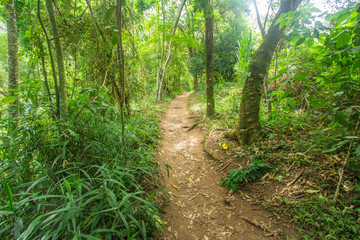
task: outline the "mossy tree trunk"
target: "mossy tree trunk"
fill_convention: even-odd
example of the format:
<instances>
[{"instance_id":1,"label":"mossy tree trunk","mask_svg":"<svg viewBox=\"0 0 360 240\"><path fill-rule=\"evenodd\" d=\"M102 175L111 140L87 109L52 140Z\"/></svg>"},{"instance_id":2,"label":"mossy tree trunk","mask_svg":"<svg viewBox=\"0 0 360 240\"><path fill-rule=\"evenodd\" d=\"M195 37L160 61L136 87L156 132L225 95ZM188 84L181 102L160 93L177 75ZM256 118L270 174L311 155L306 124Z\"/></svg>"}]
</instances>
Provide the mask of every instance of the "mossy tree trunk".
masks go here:
<instances>
[{"instance_id":1,"label":"mossy tree trunk","mask_svg":"<svg viewBox=\"0 0 360 240\"><path fill-rule=\"evenodd\" d=\"M213 66L213 25L214 25L213 20L214 19L213 12L212 0L208 0L208 5L205 11L204 10L205 18L205 42L206 60L206 64L205 68L206 74L206 88L207 110L207 117L214 115L215 111L214 93L214 89L213 87L214 83Z\"/></svg>"},{"instance_id":2,"label":"mossy tree trunk","mask_svg":"<svg viewBox=\"0 0 360 240\"><path fill-rule=\"evenodd\" d=\"M241 99L239 119L235 131L235 135L240 144L251 144L259 135L260 126L259 119L260 102L261 100L264 79L268 72L272 57L277 45L283 36L283 29L279 29L279 24L275 25L275 23L282 13L285 13L297 9L297 8L303 0L282 0L278 11L262 43L253 56L249 66L249 70L250 76L246 79Z\"/></svg>"},{"instance_id":3,"label":"mossy tree trunk","mask_svg":"<svg viewBox=\"0 0 360 240\"><path fill-rule=\"evenodd\" d=\"M9 0L6 6L6 20L7 24L8 42L8 78L9 96L17 97L18 85L18 40L16 20L16 14L14 0ZM12 124L11 123L12 127L15 127L17 122L18 116L18 99L10 105L10 116Z\"/></svg>"}]
</instances>

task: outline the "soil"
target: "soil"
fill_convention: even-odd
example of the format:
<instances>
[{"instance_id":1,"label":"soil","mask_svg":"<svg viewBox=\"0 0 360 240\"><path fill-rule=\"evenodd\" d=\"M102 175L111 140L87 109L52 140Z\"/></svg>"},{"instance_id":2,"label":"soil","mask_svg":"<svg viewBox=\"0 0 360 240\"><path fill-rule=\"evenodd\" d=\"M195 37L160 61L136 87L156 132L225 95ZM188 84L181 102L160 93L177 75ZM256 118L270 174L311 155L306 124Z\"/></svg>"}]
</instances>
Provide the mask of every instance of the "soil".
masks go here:
<instances>
[{"instance_id":1,"label":"soil","mask_svg":"<svg viewBox=\"0 0 360 240\"><path fill-rule=\"evenodd\" d=\"M232 157L221 147L220 136L216 137L216 133L210 135L214 137L204 141L204 134L198 125L194 126L197 121L195 116L187 109L187 103L190 93L186 93L178 96L171 102L167 111L160 121L163 134L162 144L157 155L158 162L163 166L169 165L171 169L168 174L165 168L161 169L164 179L165 190L171 194L171 201L162 207L166 213L161 216L165 225L158 238L162 240L173 239L187 240L196 239L232 239L258 240L263 239L289 239L298 235L294 225L290 223L290 219L265 210L258 200L265 190L262 184L252 184L243 186L240 191L234 193L218 183L227 171L243 164L237 159Z\"/></svg>"}]
</instances>

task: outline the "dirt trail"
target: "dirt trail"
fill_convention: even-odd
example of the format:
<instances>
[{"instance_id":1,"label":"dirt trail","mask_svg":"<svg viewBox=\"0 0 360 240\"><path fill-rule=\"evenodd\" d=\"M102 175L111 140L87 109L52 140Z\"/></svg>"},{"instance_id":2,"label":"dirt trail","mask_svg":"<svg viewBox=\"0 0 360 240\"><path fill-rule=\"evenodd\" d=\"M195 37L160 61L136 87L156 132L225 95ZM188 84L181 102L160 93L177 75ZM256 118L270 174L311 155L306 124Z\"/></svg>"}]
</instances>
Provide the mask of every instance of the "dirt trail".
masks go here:
<instances>
[{"instance_id":1,"label":"dirt trail","mask_svg":"<svg viewBox=\"0 0 360 240\"><path fill-rule=\"evenodd\" d=\"M187 131L195 123L195 119L187 109L187 100L189 93L177 96L170 104L168 110L162 120L161 125L164 137L162 141L163 145L160 149L157 157L159 162L170 164L171 169L169 179L164 171L166 189L174 195L172 201L163 208L167 212L163 216L165 227L158 239L178 239L182 240L203 239L235 239L257 240L264 239L281 239L278 237L270 236L269 232L262 230L266 228L277 229L274 225L274 215L264 210L261 206L253 205L247 201L246 197L242 198L237 196L228 197L228 189L218 184L222 174L217 172L218 164L205 153L202 141L203 133L197 128ZM260 224L256 226L251 222Z\"/></svg>"}]
</instances>

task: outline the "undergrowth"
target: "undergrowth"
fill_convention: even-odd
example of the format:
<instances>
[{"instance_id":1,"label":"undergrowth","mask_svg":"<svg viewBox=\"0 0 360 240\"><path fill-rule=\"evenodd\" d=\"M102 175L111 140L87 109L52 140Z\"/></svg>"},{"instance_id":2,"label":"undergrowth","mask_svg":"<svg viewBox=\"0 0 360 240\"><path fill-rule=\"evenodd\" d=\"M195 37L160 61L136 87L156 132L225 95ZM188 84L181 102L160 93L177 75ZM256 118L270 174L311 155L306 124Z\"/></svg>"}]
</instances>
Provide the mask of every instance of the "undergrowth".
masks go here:
<instances>
[{"instance_id":1,"label":"undergrowth","mask_svg":"<svg viewBox=\"0 0 360 240\"><path fill-rule=\"evenodd\" d=\"M232 170L229 178L222 179L219 184L224 184L226 187L231 188L235 193L238 189L240 184L249 182L251 180L253 181L257 179L261 179L266 172L267 170L271 168L269 165L264 163L260 160L255 160L251 162L248 165L243 168L236 169Z\"/></svg>"},{"instance_id":2,"label":"undergrowth","mask_svg":"<svg viewBox=\"0 0 360 240\"><path fill-rule=\"evenodd\" d=\"M119 110L110 103L110 98L105 88L95 86L78 90L76 98L69 101L68 119L54 121L51 117L50 107L45 105L37 106L28 99L20 104L20 113L18 126L8 131L8 119L1 119L1 126L0 173L2 177L0 195L0 239L153 239L157 229L162 227L162 222L158 216L160 210L156 205L154 198L155 193L151 194L150 189L145 187L149 181L154 181L154 177L157 173L157 164L154 160L154 150L160 137L159 127L155 115L136 115L125 119L125 144L121 144L121 125L119 119Z\"/></svg>"},{"instance_id":3,"label":"undergrowth","mask_svg":"<svg viewBox=\"0 0 360 240\"><path fill-rule=\"evenodd\" d=\"M353 129L351 124L358 115L358 111L354 111L347 115L334 112L324 112L312 110L304 110L296 108L287 96L286 100L278 98L273 107L272 113L267 112L267 107L263 101L260 113L260 120L262 127L258 142L253 146L247 147L259 153L264 153L264 159L272 168L270 175L281 184L284 178L289 182L293 180L292 175L296 176L295 169L306 168L303 179L304 185L309 187L316 186L318 194L307 193L298 200L284 198L287 203L280 206L275 202L265 202L266 206L273 205L270 209L289 214L289 215L297 225L302 239L359 239L360 219L360 184L359 180L360 166L360 147L357 136L353 136ZM211 119L206 119L202 125L207 133L215 129L221 129L234 128L238 117L239 96L233 93L237 88L222 84L218 84L215 88L216 116ZM244 184L251 178L248 174L247 167L232 170L229 178L222 179L222 183L236 191L240 184ZM333 202L336 187L339 177L339 171L348 153L350 156L337 204ZM206 101L204 92L200 92L195 98L202 106L200 115L205 116L205 106ZM349 144L353 140L353 147L349 153ZM292 168L292 173L288 170Z\"/></svg>"},{"instance_id":4,"label":"undergrowth","mask_svg":"<svg viewBox=\"0 0 360 240\"><path fill-rule=\"evenodd\" d=\"M360 209L353 206L350 207L343 204L335 205L333 204L332 200L322 196L314 196L295 202L289 203L290 212L294 222L303 227L300 231L304 233L303 238L306 239L360 239L359 235L360 227L359 217Z\"/></svg>"}]
</instances>

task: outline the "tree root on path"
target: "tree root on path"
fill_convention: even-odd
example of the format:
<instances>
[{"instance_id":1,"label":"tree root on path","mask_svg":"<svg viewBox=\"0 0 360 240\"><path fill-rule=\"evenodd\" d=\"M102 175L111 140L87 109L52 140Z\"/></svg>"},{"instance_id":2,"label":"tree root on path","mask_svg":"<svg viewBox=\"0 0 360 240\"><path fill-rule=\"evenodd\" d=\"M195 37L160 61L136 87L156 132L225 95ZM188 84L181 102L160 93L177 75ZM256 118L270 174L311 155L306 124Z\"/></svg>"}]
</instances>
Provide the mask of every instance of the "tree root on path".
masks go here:
<instances>
[{"instance_id":1,"label":"tree root on path","mask_svg":"<svg viewBox=\"0 0 360 240\"><path fill-rule=\"evenodd\" d=\"M271 230L267 227L260 224L256 221L248 218L244 216L240 216L240 220L241 219L257 227L266 232L267 232L269 233L265 234L267 237L272 236L276 236L278 233L275 231Z\"/></svg>"},{"instance_id":2,"label":"tree root on path","mask_svg":"<svg viewBox=\"0 0 360 240\"><path fill-rule=\"evenodd\" d=\"M188 132L192 130L196 127L201 123L205 121L206 120L203 120L195 123L187 130Z\"/></svg>"},{"instance_id":3,"label":"tree root on path","mask_svg":"<svg viewBox=\"0 0 360 240\"><path fill-rule=\"evenodd\" d=\"M205 153L215 160L216 161L220 162L220 166L223 166L221 165L225 163L224 162L218 158L209 150L208 150L206 146L207 146L207 140L209 139L212 132L210 132L208 137L206 139L204 143L204 149Z\"/></svg>"}]
</instances>

